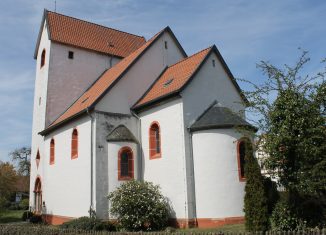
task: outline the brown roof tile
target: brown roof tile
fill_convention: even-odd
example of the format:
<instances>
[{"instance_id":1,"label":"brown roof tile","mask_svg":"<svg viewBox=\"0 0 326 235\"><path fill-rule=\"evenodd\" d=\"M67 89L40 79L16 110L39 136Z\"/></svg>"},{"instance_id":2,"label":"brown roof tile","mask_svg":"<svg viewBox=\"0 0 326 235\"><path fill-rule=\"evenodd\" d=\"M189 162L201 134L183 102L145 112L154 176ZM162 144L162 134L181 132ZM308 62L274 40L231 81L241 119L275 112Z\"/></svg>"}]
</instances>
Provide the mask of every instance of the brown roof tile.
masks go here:
<instances>
[{"instance_id":1,"label":"brown roof tile","mask_svg":"<svg viewBox=\"0 0 326 235\"><path fill-rule=\"evenodd\" d=\"M123 74L143 53L165 30L170 30L168 27L163 30L155 35L154 37L149 40L142 46L108 70L104 74L70 107L57 119L45 130L40 133L44 133L65 121L75 116L89 108L94 105L101 96L105 94L108 89L114 85L114 84Z\"/></svg>"},{"instance_id":2,"label":"brown roof tile","mask_svg":"<svg viewBox=\"0 0 326 235\"><path fill-rule=\"evenodd\" d=\"M69 45L83 48L120 57L125 57L127 56L141 46L146 42L145 38L140 36L135 35L92 23L71 17L49 11L45 11L45 18L47 19L49 28L50 38L53 41Z\"/></svg>"},{"instance_id":3,"label":"brown roof tile","mask_svg":"<svg viewBox=\"0 0 326 235\"><path fill-rule=\"evenodd\" d=\"M139 101L135 104L133 108L137 108L141 106L152 102L153 101L170 94L174 93L178 91L186 84L209 53L213 47L208 48L203 50L189 57L182 60L175 64L168 67L160 76L152 86Z\"/></svg>"}]
</instances>

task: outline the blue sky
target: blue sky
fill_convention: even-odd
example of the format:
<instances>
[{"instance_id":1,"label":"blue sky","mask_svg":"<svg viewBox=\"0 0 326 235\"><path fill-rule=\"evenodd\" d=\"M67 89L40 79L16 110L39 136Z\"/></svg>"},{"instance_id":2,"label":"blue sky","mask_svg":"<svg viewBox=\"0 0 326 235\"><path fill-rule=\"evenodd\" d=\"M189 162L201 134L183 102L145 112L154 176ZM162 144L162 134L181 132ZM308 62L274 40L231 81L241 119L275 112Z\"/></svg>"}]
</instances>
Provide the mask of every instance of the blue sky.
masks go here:
<instances>
[{"instance_id":1,"label":"blue sky","mask_svg":"<svg viewBox=\"0 0 326 235\"><path fill-rule=\"evenodd\" d=\"M262 60L268 60L274 64L281 66L285 63L293 64L300 54L298 47L308 50L312 60L306 67L305 72L314 73L322 68L321 59L326 57L326 1L320 0L268 0L213 0L209 1L199 0L137 0L57 0L57 12L94 22L136 34L143 35L147 39L166 26L170 26L189 55L210 45L216 44L229 66L235 77L247 79L257 82L265 78L255 66ZM35 63L33 56L35 44L44 8L54 11L54 0L0 0L0 88L0 160L8 160L8 153L16 148L31 145L31 134L35 69ZM245 84L240 84L241 88L246 89Z\"/></svg>"}]
</instances>

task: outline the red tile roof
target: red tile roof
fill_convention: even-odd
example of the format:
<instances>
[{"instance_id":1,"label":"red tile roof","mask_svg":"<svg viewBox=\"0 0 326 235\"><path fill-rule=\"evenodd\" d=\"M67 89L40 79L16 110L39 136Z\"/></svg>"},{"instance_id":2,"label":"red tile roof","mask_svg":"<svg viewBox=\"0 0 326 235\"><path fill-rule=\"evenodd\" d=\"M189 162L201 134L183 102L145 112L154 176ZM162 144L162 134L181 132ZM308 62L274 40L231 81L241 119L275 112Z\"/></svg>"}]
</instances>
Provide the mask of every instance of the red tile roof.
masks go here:
<instances>
[{"instance_id":1,"label":"red tile roof","mask_svg":"<svg viewBox=\"0 0 326 235\"><path fill-rule=\"evenodd\" d=\"M50 40L57 42L98 52L113 55L119 57L125 57L143 45L146 41L144 37L139 36L113 29L78 19L53 12L45 10L43 21L47 18ZM36 50L38 48L39 41L38 41ZM36 54L34 56L36 59ZM40 41L40 34L39 39Z\"/></svg>"},{"instance_id":2,"label":"red tile roof","mask_svg":"<svg viewBox=\"0 0 326 235\"><path fill-rule=\"evenodd\" d=\"M43 134L62 123L74 117L82 112L86 112L87 108L93 107L96 103L122 76L131 66L150 46L155 41L167 30L169 31L171 30L167 27L145 43L145 44L128 56L115 65L111 68L104 72L104 74L74 103L57 119L51 124L48 128L40 133Z\"/></svg>"},{"instance_id":3,"label":"red tile roof","mask_svg":"<svg viewBox=\"0 0 326 235\"><path fill-rule=\"evenodd\" d=\"M182 60L175 64L170 66L165 70L151 87L139 101L135 104L133 108L137 109L139 107L152 102L158 99L177 92L185 86L185 85L190 79L200 66L211 50L213 48L211 47L203 50L189 57Z\"/></svg>"}]
</instances>

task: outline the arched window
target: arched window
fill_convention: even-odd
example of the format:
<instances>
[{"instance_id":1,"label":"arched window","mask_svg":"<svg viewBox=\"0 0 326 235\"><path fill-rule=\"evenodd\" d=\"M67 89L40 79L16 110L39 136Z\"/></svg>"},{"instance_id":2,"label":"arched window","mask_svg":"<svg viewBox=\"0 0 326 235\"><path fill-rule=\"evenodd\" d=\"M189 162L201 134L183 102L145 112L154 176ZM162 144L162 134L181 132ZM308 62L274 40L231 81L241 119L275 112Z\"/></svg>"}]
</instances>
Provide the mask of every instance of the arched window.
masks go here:
<instances>
[{"instance_id":1,"label":"arched window","mask_svg":"<svg viewBox=\"0 0 326 235\"><path fill-rule=\"evenodd\" d=\"M130 180L134 178L134 164L133 153L130 147L124 147L122 148L121 148L118 154L118 180Z\"/></svg>"},{"instance_id":2,"label":"arched window","mask_svg":"<svg viewBox=\"0 0 326 235\"><path fill-rule=\"evenodd\" d=\"M38 168L40 160L40 154L38 149L36 156L36 162L37 168Z\"/></svg>"},{"instance_id":3,"label":"arched window","mask_svg":"<svg viewBox=\"0 0 326 235\"><path fill-rule=\"evenodd\" d=\"M160 158L161 156L161 146L160 129L159 124L156 122L155 122L151 124L149 132L149 151L150 159Z\"/></svg>"},{"instance_id":4,"label":"arched window","mask_svg":"<svg viewBox=\"0 0 326 235\"><path fill-rule=\"evenodd\" d=\"M78 133L77 129L74 129L72 133L71 146L71 158L74 159L78 157Z\"/></svg>"},{"instance_id":5,"label":"arched window","mask_svg":"<svg viewBox=\"0 0 326 235\"><path fill-rule=\"evenodd\" d=\"M40 68L42 68L45 64L45 60L46 52L44 48L41 55L41 59Z\"/></svg>"},{"instance_id":6,"label":"arched window","mask_svg":"<svg viewBox=\"0 0 326 235\"><path fill-rule=\"evenodd\" d=\"M42 210L42 185L40 177L37 177L35 181L34 190L34 202L35 212L38 214L40 214Z\"/></svg>"},{"instance_id":7,"label":"arched window","mask_svg":"<svg viewBox=\"0 0 326 235\"><path fill-rule=\"evenodd\" d=\"M246 165L245 158L246 154L253 154L252 150L251 141L247 138L243 138L239 140L237 144L237 152L238 164L238 168L239 180L241 181L245 181L245 163Z\"/></svg>"},{"instance_id":8,"label":"arched window","mask_svg":"<svg viewBox=\"0 0 326 235\"><path fill-rule=\"evenodd\" d=\"M53 138L52 137L50 144L50 164L54 164L55 160L55 142Z\"/></svg>"}]
</instances>

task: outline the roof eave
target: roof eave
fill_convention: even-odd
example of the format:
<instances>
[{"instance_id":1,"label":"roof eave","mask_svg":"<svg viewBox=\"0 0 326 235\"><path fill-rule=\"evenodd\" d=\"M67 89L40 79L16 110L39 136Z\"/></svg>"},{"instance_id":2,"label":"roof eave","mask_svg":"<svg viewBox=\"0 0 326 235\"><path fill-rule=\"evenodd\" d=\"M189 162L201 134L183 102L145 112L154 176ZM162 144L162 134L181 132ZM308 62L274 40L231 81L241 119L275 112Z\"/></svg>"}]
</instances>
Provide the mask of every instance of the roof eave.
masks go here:
<instances>
[{"instance_id":1,"label":"roof eave","mask_svg":"<svg viewBox=\"0 0 326 235\"><path fill-rule=\"evenodd\" d=\"M246 129L250 131L252 131L257 132L258 130L257 128L251 125L244 125L228 124L224 124L222 125L208 125L196 127L192 127L188 128L190 131L191 132L201 131L205 130L218 129L222 129L237 128L242 129L240 128Z\"/></svg>"},{"instance_id":2,"label":"roof eave","mask_svg":"<svg viewBox=\"0 0 326 235\"><path fill-rule=\"evenodd\" d=\"M84 109L81 111L72 116L57 123L52 126L50 125L49 127L38 133L39 134L43 136L45 136L62 126L66 124L76 118L81 116L86 113L92 109L94 108L90 107L85 109Z\"/></svg>"}]
</instances>

